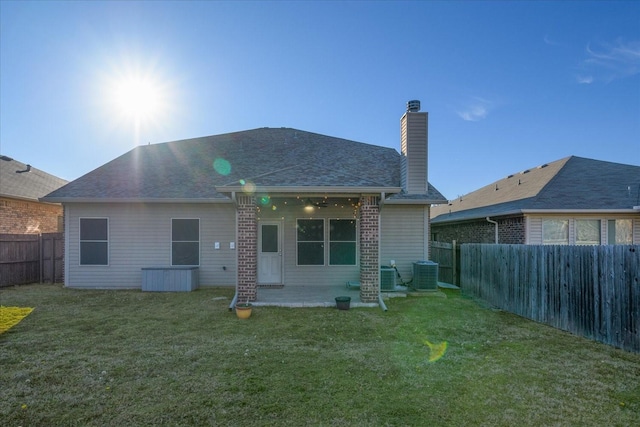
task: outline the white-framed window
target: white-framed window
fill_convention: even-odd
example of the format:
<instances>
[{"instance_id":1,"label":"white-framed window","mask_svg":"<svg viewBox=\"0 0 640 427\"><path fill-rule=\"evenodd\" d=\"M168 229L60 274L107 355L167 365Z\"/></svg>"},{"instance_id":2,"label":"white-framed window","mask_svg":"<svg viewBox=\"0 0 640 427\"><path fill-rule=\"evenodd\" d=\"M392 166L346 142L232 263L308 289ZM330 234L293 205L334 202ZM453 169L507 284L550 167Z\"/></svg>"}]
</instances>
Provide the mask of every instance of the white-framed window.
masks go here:
<instances>
[{"instance_id":1,"label":"white-framed window","mask_svg":"<svg viewBox=\"0 0 640 427\"><path fill-rule=\"evenodd\" d=\"M575 219L575 245L599 245L601 242L601 222L597 219Z\"/></svg>"},{"instance_id":2,"label":"white-framed window","mask_svg":"<svg viewBox=\"0 0 640 427\"><path fill-rule=\"evenodd\" d=\"M173 266L199 266L200 234L199 219L187 218L174 218L172 221L172 227L171 234L172 238L171 245L171 262Z\"/></svg>"},{"instance_id":3,"label":"white-framed window","mask_svg":"<svg viewBox=\"0 0 640 427\"><path fill-rule=\"evenodd\" d=\"M329 265L356 265L357 255L357 221L354 219L329 219Z\"/></svg>"},{"instance_id":4,"label":"white-framed window","mask_svg":"<svg viewBox=\"0 0 640 427\"><path fill-rule=\"evenodd\" d=\"M80 265L109 265L109 240L108 242L109 229L108 218L80 218Z\"/></svg>"},{"instance_id":5,"label":"white-framed window","mask_svg":"<svg viewBox=\"0 0 640 427\"><path fill-rule=\"evenodd\" d=\"M569 245L569 219L542 219L542 226L543 244L548 245Z\"/></svg>"},{"instance_id":6,"label":"white-framed window","mask_svg":"<svg viewBox=\"0 0 640 427\"><path fill-rule=\"evenodd\" d=\"M607 225L607 243L610 245L620 244L623 245L629 245L633 244L632 230L633 228L633 221L630 219L616 219L614 220L608 220Z\"/></svg>"},{"instance_id":7,"label":"white-framed window","mask_svg":"<svg viewBox=\"0 0 640 427\"><path fill-rule=\"evenodd\" d=\"M297 245L297 265L303 266L310 265L325 265L324 224L324 219L297 219L296 229Z\"/></svg>"}]
</instances>

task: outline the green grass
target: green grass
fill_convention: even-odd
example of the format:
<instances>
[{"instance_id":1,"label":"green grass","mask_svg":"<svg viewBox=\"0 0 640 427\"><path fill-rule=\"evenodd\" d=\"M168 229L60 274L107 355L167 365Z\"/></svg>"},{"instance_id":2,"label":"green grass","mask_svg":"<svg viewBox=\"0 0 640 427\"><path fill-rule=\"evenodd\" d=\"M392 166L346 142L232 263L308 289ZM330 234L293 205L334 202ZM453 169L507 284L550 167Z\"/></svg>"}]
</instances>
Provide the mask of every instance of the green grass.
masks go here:
<instances>
[{"instance_id":1,"label":"green grass","mask_svg":"<svg viewBox=\"0 0 640 427\"><path fill-rule=\"evenodd\" d=\"M377 308L342 311L324 308L296 309L257 307L249 320L239 320L228 310L232 289L203 289L190 293L143 293L139 291L103 291L73 290L51 285L31 285L0 290L0 304L7 306L30 306L36 309L19 324L0 336L0 418L2 426L276 425L365 426L480 425L495 426L530 425L623 426L640 425L640 356L599 344L499 311L487 309L453 291L446 292L447 298L398 298L387 301L388 313ZM447 352L438 360L430 363L427 340L433 343L448 342Z\"/></svg>"}]
</instances>

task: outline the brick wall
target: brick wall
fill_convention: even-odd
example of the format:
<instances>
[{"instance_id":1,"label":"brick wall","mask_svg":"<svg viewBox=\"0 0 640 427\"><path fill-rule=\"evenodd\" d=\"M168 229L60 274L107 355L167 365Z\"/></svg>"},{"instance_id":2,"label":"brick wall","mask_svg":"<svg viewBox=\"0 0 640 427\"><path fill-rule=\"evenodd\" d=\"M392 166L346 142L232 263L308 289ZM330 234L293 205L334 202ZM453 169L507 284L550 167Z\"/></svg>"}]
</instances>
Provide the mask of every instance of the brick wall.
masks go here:
<instances>
[{"instance_id":1,"label":"brick wall","mask_svg":"<svg viewBox=\"0 0 640 427\"><path fill-rule=\"evenodd\" d=\"M360 265L360 297L362 302L377 302L379 294L379 210L377 197L362 197L360 200Z\"/></svg>"},{"instance_id":2,"label":"brick wall","mask_svg":"<svg viewBox=\"0 0 640 427\"><path fill-rule=\"evenodd\" d=\"M255 197L249 196L239 196L237 199L238 205L237 209L238 233L237 251L238 275L238 302L255 301L257 294L257 233L256 210L256 202Z\"/></svg>"},{"instance_id":3,"label":"brick wall","mask_svg":"<svg viewBox=\"0 0 640 427\"><path fill-rule=\"evenodd\" d=\"M458 243L495 243L495 225L486 221L486 218L481 220L450 224L431 224L431 230L432 236L435 235L435 240L442 242L450 242L454 240ZM492 219L498 222L498 243L503 244L525 244L525 222L523 216L498 219Z\"/></svg>"},{"instance_id":4,"label":"brick wall","mask_svg":"<svg viewBox=\"0 0 640 427\"><path fill-rule=\"evenodd\" d=\"M5 234L36 234L62 231L62 220L63 210L62 206L7 198L0 198L0 233Z\"/></svg>"}]
</instances>

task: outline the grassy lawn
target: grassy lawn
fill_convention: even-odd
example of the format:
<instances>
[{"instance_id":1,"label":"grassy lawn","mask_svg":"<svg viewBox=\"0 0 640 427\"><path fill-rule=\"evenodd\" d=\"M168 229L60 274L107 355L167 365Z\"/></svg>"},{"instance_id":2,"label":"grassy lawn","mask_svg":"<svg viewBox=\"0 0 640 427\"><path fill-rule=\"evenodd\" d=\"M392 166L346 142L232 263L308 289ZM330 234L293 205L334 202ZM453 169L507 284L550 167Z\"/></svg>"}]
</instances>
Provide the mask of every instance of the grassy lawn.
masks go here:
<instances>
[{"instance_id":1,"label":"grassy lawn","mask_svg":"<svg viewBox=\"0 0 640 427\"><path fill-rule=\"evenodd\" d=\"M51 285L31 285L0 290L0 303L5 306L36 307L20 324L0 335L0 418L2 426L281 425L371 426L474 425L574 425L623 426L640 425L640 356L595 343L503 312L485 308L451 290L446 298L422 297L389 299L387 313L377 309L353 309L345 311L323 308L296 309L257 307L249 320L239 320L227 310L233 289L203 289L190 293L143 293L139 291L103 291L73 290ZM443 358L429 363L430 349L424 342L449 344Z\"/></svg>"}]
</instances>

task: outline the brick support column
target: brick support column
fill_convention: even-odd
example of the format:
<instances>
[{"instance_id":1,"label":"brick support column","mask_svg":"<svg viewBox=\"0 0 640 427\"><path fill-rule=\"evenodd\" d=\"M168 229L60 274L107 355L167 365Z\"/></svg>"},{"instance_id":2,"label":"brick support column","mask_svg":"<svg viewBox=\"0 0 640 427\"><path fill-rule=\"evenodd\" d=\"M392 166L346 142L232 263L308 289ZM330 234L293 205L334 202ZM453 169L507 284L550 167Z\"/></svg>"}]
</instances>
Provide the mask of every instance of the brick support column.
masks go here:
<instances>
[{"instance_id":1,"label":"brick support column","mask_svg":"<svg viewBox=\"0 0 640 427\"><path fill-rule=\"evenodd\" d=\"M378 197L362 197L360 201L360 297L362 302L377 302L379 294L379 215Z\"/></svg>"},{"instance_id":2,"label":"brick support column","mask_svg":"<svg viewBox=\"0 0 640 427\"><path fill-rule=\"evenodd\" d=\"M237 280L238 298L238 302L255 301L257 293L257 235L256 202L255 197L249 196L239 196L237 199L237 261L238 275Z\"/></svg>"}]
</instances>

